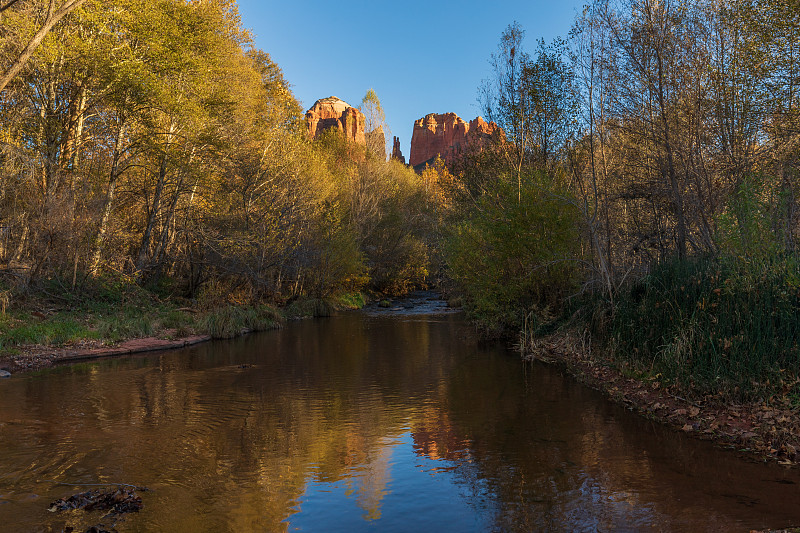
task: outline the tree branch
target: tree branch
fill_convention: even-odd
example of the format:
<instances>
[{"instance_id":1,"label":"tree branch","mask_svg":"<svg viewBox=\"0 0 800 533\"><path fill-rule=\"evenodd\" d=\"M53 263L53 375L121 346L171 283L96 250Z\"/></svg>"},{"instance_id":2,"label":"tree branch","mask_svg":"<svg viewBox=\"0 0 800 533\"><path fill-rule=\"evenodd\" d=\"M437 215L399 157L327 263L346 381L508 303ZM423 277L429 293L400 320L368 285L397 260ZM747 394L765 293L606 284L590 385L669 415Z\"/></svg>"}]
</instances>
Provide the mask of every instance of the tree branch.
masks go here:
<instances>
[{"instance_id":1,"label":"tree branch","mask_svg":"<svg viewBox=\"0 0 800 533\"><path fill-rule=\"evenodd\" d=\"M87 0L67 0L59 9L53 12L55 0L50 0L46 19L43 25L9 68L0 78L0 92L2 92L11 80L17 75L33 54L49 31L66 15L83 4ZM19 0L10 0L10 3L2 7L3 11Z\"/></svg>"}]
</instances>

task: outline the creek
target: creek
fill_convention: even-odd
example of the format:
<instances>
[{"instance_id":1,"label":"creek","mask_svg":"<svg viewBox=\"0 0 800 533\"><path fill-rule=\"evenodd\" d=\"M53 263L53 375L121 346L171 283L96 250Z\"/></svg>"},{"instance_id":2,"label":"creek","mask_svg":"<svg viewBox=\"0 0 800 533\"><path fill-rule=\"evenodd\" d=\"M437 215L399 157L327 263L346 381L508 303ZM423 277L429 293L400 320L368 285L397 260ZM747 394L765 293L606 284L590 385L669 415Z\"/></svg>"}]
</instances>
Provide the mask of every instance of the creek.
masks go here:
<instances>
[{"instance_id":1,"label":"creek","mask_svg":"<svg viewBox=\"0 0 800 533\"><path fill-rule=\"evenodd\" d=\"M167 352L88 362L15 377L0 383L0 529L10 531L55 531L113 522L112 518L82 511L48 513L50 502L87 488L76 484L129 483L152 489L141 494L144 508L115 523L118 531L222 532L279 531L744 531L800 525L800 474L782 467L749 462L728 451L638 417L546 365L525 363L504 345L479 343L462 314L432 314L424 306L342 313L334 317L289 323L284 329Z\"/></svg>"}]
</instances>

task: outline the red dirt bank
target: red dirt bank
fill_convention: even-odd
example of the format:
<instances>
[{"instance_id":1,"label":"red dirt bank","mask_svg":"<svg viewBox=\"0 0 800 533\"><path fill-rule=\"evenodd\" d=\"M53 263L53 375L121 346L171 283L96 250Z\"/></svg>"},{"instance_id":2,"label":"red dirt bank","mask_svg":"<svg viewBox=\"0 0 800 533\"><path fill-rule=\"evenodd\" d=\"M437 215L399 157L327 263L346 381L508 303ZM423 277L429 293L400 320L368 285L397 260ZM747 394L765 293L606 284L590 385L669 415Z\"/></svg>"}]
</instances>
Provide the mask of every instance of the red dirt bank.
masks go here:
<instances>
[{"instance_id":1,"label":"red dirt bank","mask_svg":"<svg viewBox=\"0 0 800 533\"><path fill-rule=\"evenodd\" d=\"M113 346L108 346L96 341L85 341L72 345L60 347L37 345L23 347L23 353L0 357L0 367L5 369L12 373L48 368L60 363L94 359L106 357L173 349L177 349L211 340L211 335L194 335L172 340L152 337L132 339L125 341Z\"/></svg>"}]
</instances>

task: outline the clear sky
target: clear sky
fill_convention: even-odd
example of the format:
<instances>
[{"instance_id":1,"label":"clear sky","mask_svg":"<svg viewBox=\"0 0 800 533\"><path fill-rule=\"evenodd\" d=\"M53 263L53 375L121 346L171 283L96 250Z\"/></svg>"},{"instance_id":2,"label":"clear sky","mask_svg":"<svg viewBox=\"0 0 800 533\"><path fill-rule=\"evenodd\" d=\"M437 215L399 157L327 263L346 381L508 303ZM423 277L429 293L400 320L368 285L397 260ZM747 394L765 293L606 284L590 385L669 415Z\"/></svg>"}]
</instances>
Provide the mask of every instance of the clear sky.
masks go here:
<instances>
[{"instance_id":1,"label":"clear sky","mask_svg":"<svg viewBox=\"0 0 800 533\"><path fill-rule=\"evenodd\" d=\"M257 47L267 52L282 69L296 96L307 110L318 99L334 95L357 107L369 88L374 88L384 108L388 125L394 135L399 136L403 153L408 160L413 121L429 113L455 112L467 121L481 114L477 103L478 85L490 75L489 57L496 50L502 31L515 19L526 30L525 49L532 53L540 37L548 41L557 36L566 37L584 0L523 0L505 1L407 0L403 3L380 0L238 0L243 25L254 33Z\"/></svg>"}]
</instances>

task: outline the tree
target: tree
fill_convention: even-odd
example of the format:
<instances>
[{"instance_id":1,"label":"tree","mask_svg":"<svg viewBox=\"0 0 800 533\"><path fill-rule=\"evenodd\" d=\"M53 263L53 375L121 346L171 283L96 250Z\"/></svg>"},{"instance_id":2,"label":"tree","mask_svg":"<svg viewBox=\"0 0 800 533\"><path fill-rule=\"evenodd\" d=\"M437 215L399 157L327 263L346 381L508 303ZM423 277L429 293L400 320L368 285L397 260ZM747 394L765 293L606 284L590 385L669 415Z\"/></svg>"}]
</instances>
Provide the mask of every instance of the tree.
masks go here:
<instances>
[{"instance_id":1,"label":"tree","mask_svg":"<svg viewBox=\"0 0 800 533\"><path fill-rule=\"evenodd\" d=\"M21 70L39 46L44 38L52 29L56 24L68 14L82 5L87 0L65 0L64 3L57 7L56 0L47 0L45 15L41 26L30 39L27 44L0 76L0 94L8 84ZM2 21L3 13L18 4L25 5L17 0L11 0L0 7L0 21Z\"/></svg>"},{"instance_id":2,"label":"tree","mask_svg":"<svg viewBox=\"0 0 800 533\"><path fill-rule=\"evenodd\" d=\"M365 131L368 150L380 158L386 159L386 140L391 137L391 133L386 123L384 111L380 101L374 89L370 88L362 99L361 105L358 107L365 116Z\"/></svg>"},{"instance_id":3,"label":"tree","mask_svg":"<svg viewBox=\"0 0 800 533\"><path fill-rule=\"evenodd\" d=\"M540 39L536 55L536 59L523 65L522 80L522 90L527 93L525 100L530 105L523 112L528 115L526 122L530 131L531 147L536 161L544 170L553 168L554 159L564 148L576 130L577 104L573 72L564 59L566 44L563 40L557 38L550 46Z\"/></svg>"}]
</instances>

